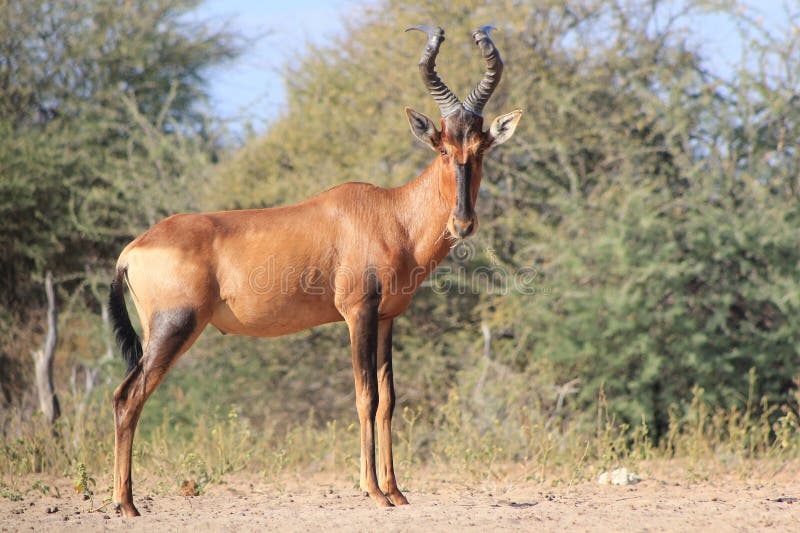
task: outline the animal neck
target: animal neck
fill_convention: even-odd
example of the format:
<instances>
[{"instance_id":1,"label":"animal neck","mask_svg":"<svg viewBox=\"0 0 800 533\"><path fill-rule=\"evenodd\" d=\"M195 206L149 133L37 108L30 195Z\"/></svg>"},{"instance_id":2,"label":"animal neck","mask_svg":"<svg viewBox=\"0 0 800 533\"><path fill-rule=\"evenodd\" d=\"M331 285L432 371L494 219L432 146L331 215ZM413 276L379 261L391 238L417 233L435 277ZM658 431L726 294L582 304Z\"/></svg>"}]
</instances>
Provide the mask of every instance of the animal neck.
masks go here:
<instances>
[{"instance_id":1,"label":"animal neck","mask_svg":"<svg viewBox=\"0 0 800 533\"><path fill-rule=\"evenodd\" d=\"M406 229L417 264L425 268L428 273L446 256L450 249L452 239L446 227L454 204L454 187L447 178L446 169L441 157L437 157L416 179L397 189L398 199L399 217Z\"/></svg>"}]
</instances>

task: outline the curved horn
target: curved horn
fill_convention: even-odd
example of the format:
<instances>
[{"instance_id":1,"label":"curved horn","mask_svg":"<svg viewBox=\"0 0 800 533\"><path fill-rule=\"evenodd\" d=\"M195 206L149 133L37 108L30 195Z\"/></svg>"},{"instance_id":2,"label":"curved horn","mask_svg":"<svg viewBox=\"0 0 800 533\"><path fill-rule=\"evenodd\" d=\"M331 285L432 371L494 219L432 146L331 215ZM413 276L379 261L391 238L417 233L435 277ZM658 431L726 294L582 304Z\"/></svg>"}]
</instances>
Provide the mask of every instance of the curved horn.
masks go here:
<instances>
[{"instance_id":1,"label":"curved horn","mask_svg":"<svg viewBox=\"0 0 800 533\"><path fill-rule=\"evenodd\" d=\"M428 41L418 65L425 86L440 108L442 117L445 118L462 108L458 99L439 77L435 71L435 62L441 43L445 40L444 31L441 27L433 27L420 25L406 29L405 31L415 30L425 32L428 36Z\"/></svg>"},{"instance_id":2,"label":"curved horn","mask_svg":"<svg viewBox=\"0 0 800 533\"><path fill-rule=\"evenodd\" d=\"M484 26L473 31L473 37L487 64L487 70L482 80L473 90L464 102L464 107L476 115L482 116L483 109L495 89L500 81L503 69L503 63L498 50L489 36L489 31L495 28L491 26Z\"/></svg>"}]
</instances>

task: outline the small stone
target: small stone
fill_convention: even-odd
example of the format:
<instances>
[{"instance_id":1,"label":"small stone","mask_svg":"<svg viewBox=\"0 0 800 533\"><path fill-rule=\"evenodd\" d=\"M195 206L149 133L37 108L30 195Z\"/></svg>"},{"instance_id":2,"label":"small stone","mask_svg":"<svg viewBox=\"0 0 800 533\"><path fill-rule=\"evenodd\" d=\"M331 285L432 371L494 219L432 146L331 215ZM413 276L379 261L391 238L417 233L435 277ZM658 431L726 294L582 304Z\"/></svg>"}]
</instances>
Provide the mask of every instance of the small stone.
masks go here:
<instances>
[{"instance_id":1,"label":"small stone","mask_svg":"<svg viewBox=\"0 0 800 533\"><path fill-rule=\"evenodd\" d=\"M604 472L599 475L598 480L598 484L605 484L618 485L622 486L635 484L641 481L641 478L635 474L630 472L625 467L617 469L610 472Z\"/></svg>"}]
</instances>

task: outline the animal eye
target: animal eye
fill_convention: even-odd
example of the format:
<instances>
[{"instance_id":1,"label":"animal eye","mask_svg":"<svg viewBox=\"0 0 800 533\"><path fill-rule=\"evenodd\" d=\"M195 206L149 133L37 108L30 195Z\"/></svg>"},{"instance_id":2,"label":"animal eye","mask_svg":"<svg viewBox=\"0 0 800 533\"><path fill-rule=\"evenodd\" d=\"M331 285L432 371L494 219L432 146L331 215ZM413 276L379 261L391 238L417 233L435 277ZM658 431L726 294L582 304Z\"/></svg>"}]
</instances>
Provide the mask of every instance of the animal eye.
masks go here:
<instances>
[{"instance_id":1,"label":"animal eye","mask_svg":"<svg viewBox=\"0 0 800 533\"><path fill-rule=\"evenodd\" d=\"M446 157L448 156L448 152L447 152L446 148L441 148L441 152L442 156Z\"/></svg>"}]
</instances>

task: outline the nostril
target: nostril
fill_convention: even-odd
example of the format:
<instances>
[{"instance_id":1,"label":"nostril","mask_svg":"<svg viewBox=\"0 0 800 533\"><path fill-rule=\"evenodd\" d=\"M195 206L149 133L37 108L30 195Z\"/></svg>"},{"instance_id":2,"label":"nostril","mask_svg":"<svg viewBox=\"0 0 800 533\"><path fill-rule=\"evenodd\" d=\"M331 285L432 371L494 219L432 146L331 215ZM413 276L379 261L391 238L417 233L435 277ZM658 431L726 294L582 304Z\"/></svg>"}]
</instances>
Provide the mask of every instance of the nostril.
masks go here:
<instances>
[{"instance_id":1,"label":"nostril","mask_svg":"<svg viewBox=\"0 0 800 533\"><path fill-rule=\"evenodd\" d=\"M453 220L453 224L459 237L463 238L469 235L473 228L474 224L471 220L463 226L459 221Z\"/></svg>"}]
</instances>

